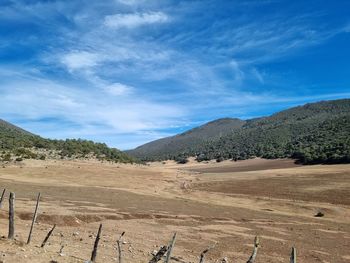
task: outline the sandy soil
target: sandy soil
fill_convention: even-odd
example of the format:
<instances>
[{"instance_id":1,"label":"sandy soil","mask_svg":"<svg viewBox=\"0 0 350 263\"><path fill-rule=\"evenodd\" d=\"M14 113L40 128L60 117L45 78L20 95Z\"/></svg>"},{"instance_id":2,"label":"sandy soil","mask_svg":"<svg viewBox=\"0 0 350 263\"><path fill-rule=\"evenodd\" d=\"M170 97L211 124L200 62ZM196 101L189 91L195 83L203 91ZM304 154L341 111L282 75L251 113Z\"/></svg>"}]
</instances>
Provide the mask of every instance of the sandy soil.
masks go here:
<instances>
[{"instance_id":1,"label":"sandy soil","mask_svg":"<svg viewBox=\"0 0 350 263\"><path fill-rule=\"evenodd\" d=\"M89 259L98 225L103 222L102 236L96 262L117 262L116 240L121 232L126 231L123 247L124 262L148 262L153 251L168 243L173 233L177 232L178 236L173 254L184 262L197 262L200 252L216 242L216 247L207 254L207 262L213 262L227 256L230 262L246 262L251 252L254 235L260 235L261 241L257 262L285 262L289 260L290 247L297 246L299 262L350 262L350 165L314 166L297 166L290 160L255 160L199 164L192 161L184 165L178 165L172 162L154 163L147 166L110 164L91 161L27 161L23 164L0 167L0 187L16 193L16 241L7 241L7 227L8 200L4 200L0 215L0 259L4 262L82 262ZM31 245L25 245L35 204L35 199L38 192L42 193L38 221L35 227ZM58 225L45 250L39 247L46 234L53 224ZM321 218L313 217L320 210L326 215Z\"/></svg>"}]
</instances>

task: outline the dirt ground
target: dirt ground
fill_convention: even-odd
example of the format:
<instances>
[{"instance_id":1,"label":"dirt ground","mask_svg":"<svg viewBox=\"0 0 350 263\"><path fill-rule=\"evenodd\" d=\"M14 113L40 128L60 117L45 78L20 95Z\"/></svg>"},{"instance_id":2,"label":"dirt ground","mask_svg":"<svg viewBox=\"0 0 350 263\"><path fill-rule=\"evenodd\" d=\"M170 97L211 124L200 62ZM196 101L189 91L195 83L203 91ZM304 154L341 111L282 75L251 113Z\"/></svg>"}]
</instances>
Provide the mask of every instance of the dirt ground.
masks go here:
<instances>
[{"instance_id":1,"label":"dirt ground","mask_svg":"<svg viewBox=\"0 0 350 263\"><path fill-rule=\"evenodd\" d=\"M327 165L304 166L295 165L292 160L266 160L256 159L236 162L226 161L220 163L212 162L198 164L192 160L183 166L172 162L154 163L147 165L127 165L104 163L93 161L26 161L22 164L0 166L0 190L7 189L0 213L0 262L84 262L89 259L99 224L104 224L96 262L117 262L116 241L121 232L125 231L123 250L124 263L148 262L152 257L151 253L168 243L173 233L177 231L177 239L173 254L179 262L198 262L200 253L211 245L216 245L206 256L206 262L214 262L225 257L231 262L246 262L252 251L254 236L259 235L261 244L256 262L288 262L291 247L296 246L299 262L350 262L350 165ZM16 241L6 240L8 225L8 191L16 192ZM37 222L30 245L25 245L38 192L42 195ZM44 250L39 246L53 224L58 225ZM318 212L322 212L325 217L314 217Z\"/></svg>"}]
</instances>

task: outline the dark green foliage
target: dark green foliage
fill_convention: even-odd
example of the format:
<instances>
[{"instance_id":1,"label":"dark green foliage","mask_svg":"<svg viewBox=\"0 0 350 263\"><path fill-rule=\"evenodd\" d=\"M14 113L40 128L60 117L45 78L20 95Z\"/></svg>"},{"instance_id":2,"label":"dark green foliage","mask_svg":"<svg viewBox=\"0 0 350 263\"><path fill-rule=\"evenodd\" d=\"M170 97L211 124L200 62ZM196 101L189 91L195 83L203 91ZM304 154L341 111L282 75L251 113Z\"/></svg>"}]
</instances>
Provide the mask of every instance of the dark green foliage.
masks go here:
<instances>
[{"instance_id":1,"label":"dark green foliage","mask_svg":"<svg viewBox=\"0 0 350 263\"><path fill-rule=\"evenodd\" d=\"M140 158L145 161L151 161L156 160L158 161L166 159L173 159L178 156L180 156L190 148L198 145L202 145L205 141L210 140L216 139L229 133L233 130L240 128L246 122L238 119L225 118L213 121L199 127L190 130L175 136L170 137L161 139L148 143L137 148L133 150L127 151L127 153L138 158Z\"/></svg>"},{"instance_id":2,"label":"dark green foliage","mask_svg":"<svg viewBox=\"0 0 350 263\"><path fill-rule=\"evenodd\" d=\"M38 155L30 150L25 148L16 148L12 150L12 152L15 156L19 156L24 159L37 159L38 157Z\"/></svg>"},{"instance_id":3,"label":"dark green foliage","mask_svg":"<svg viewBox=\"0 0 350 263\"><path fill-rule=\"evenodd\" d=\"M2 156L2 161L6 162L11 161L11 154L9 153L5 154Z\"/></svg>"},{"instance_id":4,"label":"dark green foliage","mask_svg":"<svg viewBox=\"0 0 350 263\"><path fill-rule=\"evenodd\" d=\"M216 163L217 161L218 163L224 161L224 158L223 157L219 157L216 159Z\"/></svg>"},{"instance_id":5,"label":"dark green foliage","mask_svg":"<svg viewBox=\"0 0 350 263\"><path fill-rule=\"evenodd\" d=\"M44 149L50 151L58 151L62 158L80 157L81 158L86 157L91 154L101 160L129 163L135 162L135 159L120 151L114 148L109 148L106 144L100 143L96 143L92 141L78 139L56 140L45 139L39 136L34 135L4 121L0 120L0 150L4 151L2 158L3 161L9 161L11 158L11 153L19 158L26 159L39 159L44 160L46 155L37 155L32 149Z\"/></svg>"},{"instance_id":6,"label":"dark green foliage","mask_svg":"<svg viewBox=\"0 0 350 263\"><path fill-rule=\"evenodd\" d=\"M281 112L270 117L248 121L241 129L214 142L207 143L200 151L201 157L205 156L205 159L215 159L219 158L230 159L246 159L256 157L260 157L270 159L291 157L296 159L301 163L305 164L328 163L345 163L350 162L350 142L349 138L350 130L350 100L339 100L339 101L310 104Z\"/></svg>"},{"instance_id":7,"label":"dark green foliage","mask_svg":"<svg viewBox=\"0 0 350 263\"><path fill-rule=\"evenodd\" d=\"M269 117L254 119L246 121L242 127L233 130L229 133L222 136L193 145L188 147L179 154L170 148L166 154L159 153L159 154L152 153L151 157L162 160L167 159L173 159L180 155L182 157L196 156L197 161L203 161L215 159L220 162L225 159L242 160L256 157L260 157L269 159L282 158L294 158L299 162L305 164L332 163L350 163L350 99L344 99L342 100L330 101L308 104L277 113ZM217 134L221 131L217 129Z\"/></svg>"},{"instance_id":8,"label":"dark green foliage","mask_svg":"<svg viewBox=\"0 0 350 263\"><path fill-rule=\"evenodd\" d=\"M188 162L188 158L183 156L177 156L174 160L179 164L184 164Z\"/></svg>"}]
</instances>

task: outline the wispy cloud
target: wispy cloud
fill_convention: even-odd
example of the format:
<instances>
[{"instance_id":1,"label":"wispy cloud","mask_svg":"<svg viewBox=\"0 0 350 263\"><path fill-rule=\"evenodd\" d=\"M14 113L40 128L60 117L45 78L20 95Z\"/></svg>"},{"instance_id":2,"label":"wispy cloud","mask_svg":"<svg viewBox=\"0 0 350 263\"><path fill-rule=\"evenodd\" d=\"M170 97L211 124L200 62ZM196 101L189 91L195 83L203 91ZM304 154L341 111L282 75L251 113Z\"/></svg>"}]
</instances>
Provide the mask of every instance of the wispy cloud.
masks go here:
<instances>
[{"instance_id":1,"label":"wispy cloud","mask_svg":"<svg viewBox=\"0 0 350 263\"><path fill-rule=\"evenodd\" d=\"M98 65L98 63L102 58L97 54L92 53L85 51L74 51L64 55L61 59L61 63L63 63L70 71L80 69L88 68L93 67Z\"/></svg>"},{"instance_id":2,"label":"wispy cloud","mask_svg":"<svg viewBox=\"0 0 350 263\"><path fill-rule=\"evenodd\" d=\"M141 4L147 0L116 0L116 1L125 5L127 5L131 6Z\"/></svg>"},{"instance_id":3,"label":"wispy cloud","mask_svg":"<svg viewBox=\"0 0 350 263\"><path fill-rule=\"evenodd\" d=\"M0 112L1 116L11 116L15 119L26 119L35 122L42 119L52 118L57 119L55 136L61 137L60 132L60 121L74 123L79 127L75 133L76 136L80 135L86 137L100 135L106 133L115 135L129 133L148 134L152 131L165 129L177 121L179 117L184 116L185 111L174 105L163 103L155 103L135 94L132 98L122 99L120 96L130 93L133 88L119 83L115 83L111 86L105 87L106 94L97 89L87 89L83 90L73 86L64 85L43 79L38 78L34 81L23 80L9 81L1 86L0 90L2 105ZM40 132L45 136L46 132ZM14 109L13 105L18 105Z\"/></svg>"},{"instance_id":4,"label":"wispy cloud","mask_svg":"<svg viewBox=\"0 0 350 263\"><path fill-rule=\"evenodd\" d=\"M134 89L133 87L120 83L114 83L111 85L107 86L103 88L106 92L112 95L117 96L128 95L132 93Z\"/></svg>"},{"instance_id":5,"label":"wispy cloud","mask_svg":"<svg viewBox=\"0 0 350 263\"><path fill-rule=\"evenodd\" d=\"M139 27L139 26L152 24L159 23L163 23L168 22L169 18L165 13L161 12L150 12L146 13L137 13L119 14L109 15L105 17L104 22L105 25L112 28L120 28L125 27L130 28Z\"/></svg>"}]
</instances>

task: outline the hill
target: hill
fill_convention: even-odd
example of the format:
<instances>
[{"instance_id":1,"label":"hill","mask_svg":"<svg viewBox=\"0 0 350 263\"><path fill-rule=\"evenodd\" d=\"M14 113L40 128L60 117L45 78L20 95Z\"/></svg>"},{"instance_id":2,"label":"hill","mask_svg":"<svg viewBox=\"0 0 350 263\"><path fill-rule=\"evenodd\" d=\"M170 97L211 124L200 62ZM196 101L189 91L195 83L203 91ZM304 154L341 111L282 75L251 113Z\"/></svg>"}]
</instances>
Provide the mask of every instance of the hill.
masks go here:
<instances>
[{"instance_id":1,"label":"hill","mask_svg":"<svg viewBox=\"0 0 350 263\"><path fill-rule=\"evenodd\" d=\"M67 158L81 158L94 157L101 160L129 163L135 161L135 159L115 148L110 148L105 144L86 140L78 139L54 140L46 139L22 129L12 124L0 119L0 160L5 161L15 160L20 161L24 159L44 159L49 156L53 156L64 159Z\"/></svg>"},{"instance_id":2,"label":"hill","mask_svg":"<svg viewBox=\"0 0 350 263\"><path fill-rule=\"evenodd\" d=\"M209 140L214 140L220 137L228 134L237 129L241 128L245 123L245 121L239 119L227 118L222 118L224 119L219 119L177 135L157 140L143 145L133 150L127 151L127 153L138 158L145 160L157 160L170 159L177 155L180 156L184 152L186 152L189 148L193 148L204 143Z\"/></svg>"},{"instance_id":3,"label":"hill","mask_svg":"<svg viewBox=\"0 0 350 263\"><path fill-rule=\"evenodd\" d=\"M198 161L216 159L219 161L227 159L240 160L257 157L268 158L295 158L300 162L305 164L326 163L350 163L350 99L341 99L343 100L325 101L316 103L312 103L282 111L267 117L242 121L242 125L225 134L221 134L219 127L216 131L217 137L208 139L182 148L182 152L172 150L169 146L166 155L163 151L143 151L138 157L149 159L151 156L155 159L175 159L180 160L192 156L196 156ZM141 146L136 149L144 149L148 149ZM165 142L170 138L164 138ZM134 154L135 150L129 153Z\"/></svg>"}]
</instances>

